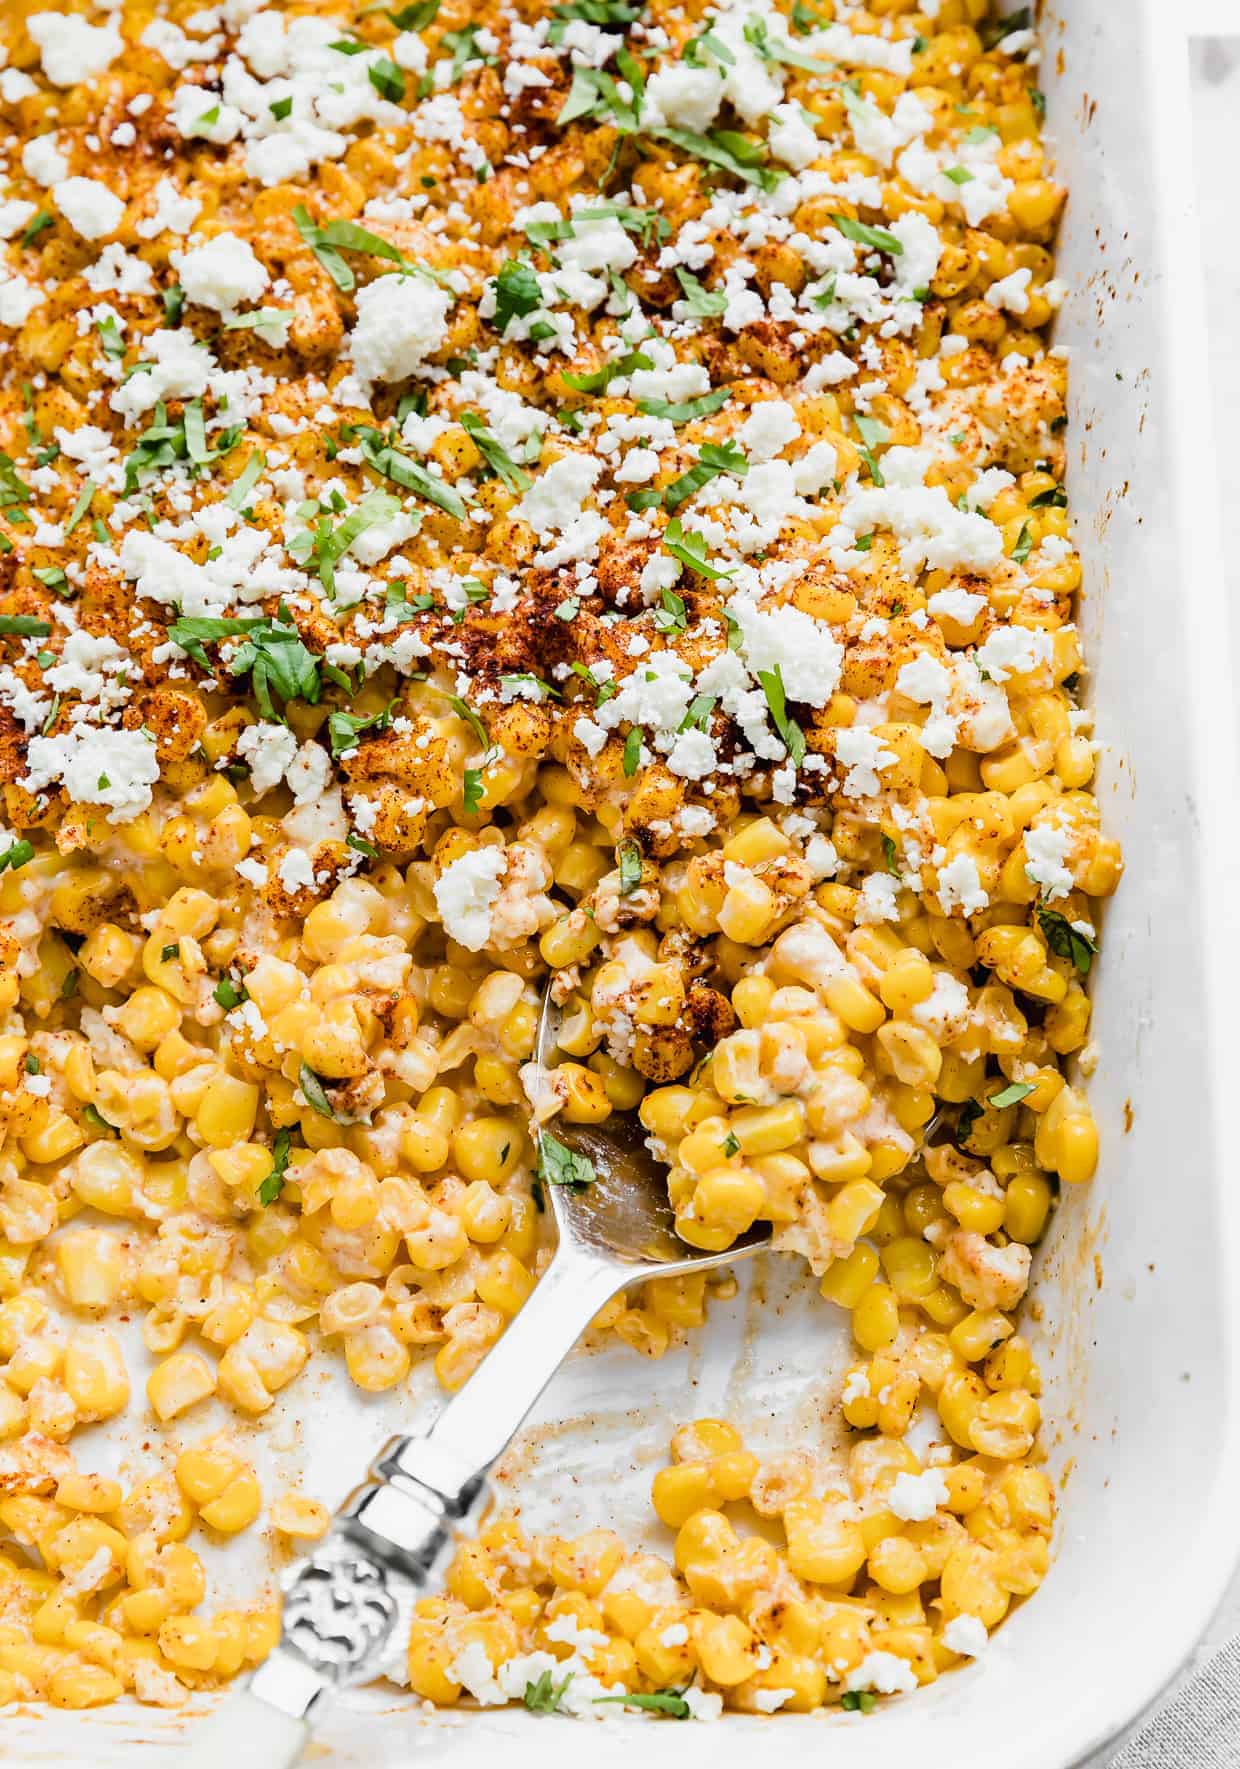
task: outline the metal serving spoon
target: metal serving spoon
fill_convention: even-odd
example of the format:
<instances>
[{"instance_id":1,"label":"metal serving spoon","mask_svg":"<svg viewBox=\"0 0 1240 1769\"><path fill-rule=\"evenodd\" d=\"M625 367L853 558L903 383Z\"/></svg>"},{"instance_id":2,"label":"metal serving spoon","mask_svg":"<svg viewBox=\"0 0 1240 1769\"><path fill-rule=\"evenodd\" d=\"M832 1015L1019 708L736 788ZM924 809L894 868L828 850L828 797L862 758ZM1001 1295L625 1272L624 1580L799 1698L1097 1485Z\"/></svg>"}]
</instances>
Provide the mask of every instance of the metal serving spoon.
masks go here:
<instances>
[{"instance_id":1,"label":"metal serving spoon","mask_svg":"<svg viewBox=\"0 0 1240 1769\"><path fill-rule=\"evenodd\" d=\"M649 1153L639 1121L626 1112L593 1127L556 1123L556 1137L592 1163L596 1178L585 1186L547 1185L559 1243L546 1273L501 1338L423 1436L391 1439L371 1467L371 1478L344 1503L319 1548L291 1569L285 1583L281 1641L243 1689L229 1696L197 1730L185 1761L202 1769L285 1769L296 1762L327 1699L341 1688L371 1680L390 1653L395 1630L414 1599L437 1586L451 1556L454 1534L474 1527L486 1503L488 1473L589 1321L611 1297L634 1282L716 1268L762 1249L770 1240L770 1225L757 1225L722 1253L699 1252L676 1236L664 1169ZM537 1061L554 1067L559 1016L547 992L540 1021Z\"/></svg>"}]
</instances>

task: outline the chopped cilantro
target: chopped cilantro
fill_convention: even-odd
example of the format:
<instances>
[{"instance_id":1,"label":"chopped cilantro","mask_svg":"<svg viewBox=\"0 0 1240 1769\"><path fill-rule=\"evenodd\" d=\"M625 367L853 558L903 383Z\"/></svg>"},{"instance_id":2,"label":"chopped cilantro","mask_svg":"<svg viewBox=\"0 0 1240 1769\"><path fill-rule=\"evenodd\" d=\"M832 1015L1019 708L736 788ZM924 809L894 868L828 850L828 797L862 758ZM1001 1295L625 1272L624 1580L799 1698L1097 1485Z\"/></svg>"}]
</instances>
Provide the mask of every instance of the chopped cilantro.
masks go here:
<instances>
[{"instance_id":1,"label":"chopped cilantro","mask_svg":"<svg viewBox=\"0 0 1240 1769\"><path fill-rule=\"evenodd\" d=\"M379 474L436 506L458 521L465 520L467 504L454 488L397 448L394 440L371 425L346 426L349 435L358 441L368 464Z\"/></svg>"},{"instance_id":2,"label":"chopped cilantro","mask_svg":"<svg viewBox=\"0 0 1240 1769\"><path fill-rule=\"evenodd\" d=\"M353 221L335 220L320 225L314 223L304 205L299 204L292 210L292 218L302 239L311 250L338 289L349 294L356 286L356 276L341 254L346 253L372 255L406 268L406 260L397 247Z\"/></svg>"},{"instance_id":3,"label":"chopped cilantro","mask_svg":"<svg viewBox=\"0 0 1240 1769\"><path fill-rule=\"evenodd\" d=\"M639 350L628 353L623 357L611 359L598 370L581 373L562 371L562 378L569 387L578 392L592 394L605 391L614 379L631 375L636 369L651 369L654 361Z\"/></svg>"},{"instance_id":4,"label":"chopped cilantro","mask_svg":"<svg viewBox=\"0 0 1240 1769\"><path fill-rule=\"evenodd\" d=\"M618 1702L628 1706L682 1720L689 1719L692 1710L680 1690L666 1689L647 1694L631 1693L593 1698L596 1705Z\"/></svg>"},{"instance_id":5,"label":"chopped cilantro","mask_svg":"<svg viewBox=\"0 0 1240 1769\"><path fill-rule=\"evenodd\" d=\"M393 61L385 57L368 65L367 74L369 81L381 97L390 102L397 104L403 103L406 93L406 79L403 70Z\"/></svg>"},{"instance_id":6,"label":"chopped cilantro","mask_svg":"<svg viewBox=\"0 0 1240 1769\"><path fill-rule=\"evenodd\" d=\"M53 225L54 218L50 211L42 210L34 215L23 230L20 236L20 246L24 248L32 244L37 237L47 228Z\"/></svg>"},{"instance_id":7,"label":"chopped cilantro","mask_svg":"<svg viewBox=\"0 0 1240 1769\"><path fill-rule=\"evenodd\" d=\"M678 147L690 155L731 174L739 180L768 192L774 188L782 174L765 166L766 149L764 144L754 142L738 131L720 130L708 135L678 128L660 127L648 132L654 137Z\"/></svg>"},{"instance_id":8,"label":"chopped cilantro","mask_svg":"<svg viewBox=\"0 0 1240 1769\"><path fill-rule=\"evenodd\" d=\"M279 1131L275 1138L272 1151L272 1166L270 1172L260 1183L257 1194L260 1204L267 1206L276 1201L284 1188L291 1144L291 1132L286 1128Z\"/></svg>"},{"instance_id":9,"label":"chopped cilantro","mask_svg":"<svg viewBox=\"0 0 1240 1769\"><path fill-rule=\"evenodd\" d=\"M722 314L727 306L727 297L723 290L708 290L690 270L677 266L676 275L684 294L684 304L690 317L714 317Z\"/></svg>"},{"instance_id":10,"label":"chopped cilantro","mask_svg":"<svg viewBox=\"0 0 1240 1769\"><path fill-rule=\"evenodd\" d=\"M368 529L392 521L401 511L400 501L389 493L375 488L367 492L339 525L333 525L329 513L320 513L313 526L296 534L288 544L288 550L300 563L307 564L313 558L321 584L331 595L334 591L336 566L359 536Z\"/></svg>"},{"instance_id":11,"label":"chopped cilantro","mask_svg":"<svg viewBox=\"0 0 1240 1769\"><path fill-rule=\"evenodd\" d=\"M397 10L387 10L386 15L398 31L420 32L433 23L439 11L441 0L413 0L413 3Z\"/></svg>"},{"instance_id":12,"label":"chopped cilantro","mask_svg":"<svg viewBox=\"0 0 1240 1769\"><path fill-rule=\"evenodd\" d=\"M780 666L776 665L772 670L757 672L758 680L763 689L772 719L794 767L799 767L806 754L806 740L800 726L788 714L786 708L786 693Z\"/></svg>"},{"instance_id":13,"label":"chopped cilantro","mask_svg":"<svg viewBox=\"0 0 1240 1769\"><path fill-rule=\"evenodd\" d=\"M537 1173L539 1180L577 1190L583 1189L596 1179L596 1172L589 1158L574 1151L543 1127L538 1136L539 1145Z\"/></svg>"},{"instance_id":14,"label":"chopped cilantro","mask_svg":"<svg viewBox=\"0 0 1240 1769\"><path fill-rule=\"evenodd\" d=\"M665 530L662 539L662 544L665 550L696 573L711 580L726 579L734 575L733 570L714 565L707 558L707 542L705 536L696 532L684 532L679 518L673 518Z\"/></svg>"},{"instance_id":15,"label":"chopped cilantro","mask_svg":"<svg viewBox=\"0 0 1240 1769\"><path fill-rule=\"evenodd\" d=\"M299 1084L307 1102L318 1115L329 1118L334 1118L335 1114L329 1101L321 1078L303 1061L299 1071Z\"/></svg>"},{"instance_id":16,"label":"chopped cilantro","mask_svg":"<svg viewBox=\"0 0 1240 1769\"><path fill-rule=\"evenodd\" d=\"M260 449L254 449L241 473L234 482L225 500L230 508L241 511L246 505L252 492L266 465L266 458Z\"/></svg>"},{"instance_id":17,"label":"chopped cilantro","mask_svg":"<svg viewBox=\"0 0 1240 1769\"><path fill-rule=\"evenodd\" d=\"M895 256L902 255L903 247L899 239L889 231L834 212L829 218L841 234L855 243L869 246L875 250Z\"/></svg>"},{"instance_id":18,"label":"chopped cilantro","mask_svg":"<svg viewBox=\"0 0 1240 1769\"><path fill-rule=\"evenodd\" d=\"M96 490L94 483L88 480L81 488L66 522L64 530L66 537L70 535L90 509Z\"/></svg>"},{"instance_id":19,"label":"chopped cilantro","mask_svg":"<svg viewBox=\"0 0 1240 1769\"><path fill-rule=\"evenodd\" d=\"M676 425L680 425L710 416L722 408L731 396L730 388L722 388L688 401L672 402L655 398L643 398L638 400L638 408L643 414L667 420Z\"/></svg>"},{"instance_id":20,"label":"chopped cilantro","mask_svg":"<svg viewBox=\"0 0 1240 1769\"><path fill-rule=\"evenodd\" d=\"M523 492L532 484L531 477L512 458L497 439L486 427L483 420L476 412L462 412L460 421L486 463L511 492Z\"/></svg>"},{"instance_id":21,"label":"chopped cilantro","mask_svg":"<svg viewBox=\"0 0 1240 1769\"><path fill-rule=\"evenodd\" d=\"M495 328L503 335L512 319L524 316L541 306L543 300L537 274L529 264L519 259L509 259L501 268L495 280L495 310L493 321Z\"/></svg>"},{"instance_id":22,"label":"chopped cilantro","mask_svg":"<svg viewBox=\"0 0 1240 1769\"><path fill-rule=\"evenodd\" d=\"M450 83L456 85L462 77L466 66L470 61L479 61L488 66L495 66L498 58L479 49L475 40L482 27L477 24L470 24L461 29L445 32L441 39L441 47L451 55Z\"/></svg>"},{"instance_id":23,"label":"chopped cilantro","mask_svg":"<svg viewBox=\"0 0 1240 1769\"><path fill-rule=\"evenodd\" d=\"M705 443L700 446L698 464L675 480L665 489L662 500L668 511L674 511L700 489L720 474L727 473L742 477L748 472L748 461L742 449L733 440L721 444Z\"/></svg>"},{"instance_id":24,"label":"chopped cilantro","mask_svg":"<svg viewBox=\"0 0 1240 1769\"><path fill-rule=\"evenodd\" d=\"M660 598L661 606L655 610L653 618L656 629L663 633L679 633L687 630L687 611L684 599L671 589L666 587L661 591Z\"/></svg>"},{"instance_id":25,"label":"chopped cilantro","mask_svg":"<svg viewBox=\"0 0 1240 1769\"><path fill-rule=\"evenodd\" d=\"M17 839L0 856L0 873L7 869L17 871L35 857L35 849L27 839Z\"/></svg>"},{"instance_id":26,"label":"chopped cilantro","mask_svg":"<svg viewBox=\"0 0 1240 1769\"><path fill-rule=\"evenodd\" d=\"M339 710L334 711L329 715L328 726L332 757L337 758L358 749L358 739L362 733L368 730L384 731L390 726L394 701L370 717L350 714Z\"/></svg>"},{"instance_id":27,"label":"chopped cilantro","mask_svg":"<svg viewBox=\"0 0 1240 1769\"><path fill-rule=\"evenodd\" d=\"M1000 1091L989 1096L989 1103L999 1110L1018 1103L1030 1095L1035 1089L1033 1085L1026 1083L1011 1083Z\"/></svg>"},{"instance_id":28,"label":"chopped cilantro","mask_svg":"<svg viewBox=\"0 0 1240 1769\"><path fill-rule=\"evenodd\" d=\"M161 292L161 301L164 309L166 326L174 329L180 325L186 297L185 292L180 284L173 284Z\"/></svg>"},{"instance_id":29,"label":"chopped cilantro","mask_svg":"<svg viewBox=\"0 0 1240 1769\"><path fill-rule=\"evenodd\" d=\"M763 60L782 64L825 77L831 71L824 59L799 51L786 42L771 38L767 21L757 16L751 16L744 26L745 39Z\"/></svg>"},{"instance_id":30,"label":"chopped cilantro","mask_svg":"<svg viewBox=\"0 0 1240 1769\"><path fill-rule=\"evenodd\" d=\"M554 1682L550 1670L544 1670L536 1680L527 1682L522 1699L526 1708L532 1712L541 1714L558 1712L565 1692L572 1680L573 1673L569 1673L558 1683Z\"/></svg>"},{"instance_id":31,"label":"chopped cilantro","mask_svg":"<svg viewBox=\"0 0 1240 1769\"><path fill-rule=\"evenodd\" d=\"M101 346L106 356L112 359L118 359L124 356L126 347L116 318L112 313L108 313L97 322L97 329L100 335Z\"/></svg>"},{"instance_id":32,"label":"chopped cilantro","mask_svg":"<svg viewBox=\"0 0 1240 1769\"><path fill-rule=\"evenodd\" d=\"M274 349L282 349L288 342L289 330L293 317L292 309L276 308L261 308L224 320L225 331L249 330L254 332L262 342Z\"/></svg>"},{"instance_id":33,"label":"chopped cilantro","mask_svg":"<svg viewBox=\"0 0 1240 1769\"><path fill-rule=\"evenodd\" d=\"M1050 950L1058 956L1069 959L1080 974L1088 974L1099 947L1093 935L1071 922L1059 911L1040 906L1037 911L1037 918Z\"/></svg>"},{"instance_id":34,"label":"chopped cilantro","mask_svg":"<svg viewBox=\"0 0 1240 1769\"><path fill-rule=\"evenodd\" d=\"M643 869L641 849L634 840L626 840L621 843L617 851L619 867L619 895L623 898L633 893L641 884Z\"/></svg>"},{"instance_id":35,"label":"chopped cilantro","mask_svg":"<svg viewBox=\"0 0 1240 1769\"><path fill-rule=\"evenodd\" d=\"M870 474L873 484L878 488L884 487L885 481L875 455L875 449L889 443L889 432L883 423L859 413L853 418L860 440L860 452Z\"/></svg>"},{"instance_id":36,"label":"chopped cilantro","mask_svg":"<svg viewBox=\"0 0 1240 1769\"><path fill-rule=\"evenodd\" d=\"M250 674L255 697L265 717L276 718L272 690L284 700L301 699L313 704L319 700L322 686L319 671L320 659L306 647L283 607L280 619L272 621L264 617L235 619L203 617L181 618L168 628L168 637L206 670L214 670L203 645L227 637L241 637L244 641L227 665L232 676Z\"/></svg>"}]
</instances>

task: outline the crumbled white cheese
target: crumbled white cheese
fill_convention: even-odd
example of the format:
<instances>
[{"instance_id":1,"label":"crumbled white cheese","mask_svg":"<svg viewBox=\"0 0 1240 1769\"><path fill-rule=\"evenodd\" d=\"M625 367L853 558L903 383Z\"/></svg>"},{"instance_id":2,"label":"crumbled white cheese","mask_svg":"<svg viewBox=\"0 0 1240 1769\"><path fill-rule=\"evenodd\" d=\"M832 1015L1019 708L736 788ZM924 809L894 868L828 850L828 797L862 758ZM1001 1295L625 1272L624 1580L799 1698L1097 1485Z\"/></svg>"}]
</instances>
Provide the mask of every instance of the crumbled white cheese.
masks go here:
<instances>
[{"instance_id":1,"label":"crumbled white cheese","mask_svg":"<svg viewBox=\"0 0 1240 1769\"><path fill-rule=\"evenodd\" d=\"M69 162L61 147L55 134L48 133L34 137L23 146L21 153L21 162L23 170L34 182L44 187L50 187L68 178Z\"/></svg>"},{"instance_id":2,"label":"crumbled white cheese","mask_svg":"<svg viewBox=\"0 0 1240 1769\"><path fill-rule=\"evenodd\" d=\"M73 802L109 806L109 823L129 822L152 803L151 788L160 777L154 739L140 730L101 728L78 723L56 736L33 736L27 750L27 772L18 784L33 793L51 786L62 786Z\"/></svg>"},{"instance_id":3,"label":"crumbled white cheese","mask_svg":"<svg viewBox=\"0 0 1240 1769\"><path fill-rule=\"evenodd\" d=\"M939 869L937 891L942 906L949 913L958 906L966 916L980 913L989 905L989 896L981 886L976 862L970 855L961 854Z\"/></svg>"},{"instance_id":4,"label":"crumbled white cheese","mask_svg":"<svg viewBox=\"0 0 1240 1769\"><path fill-rule=\"evenodd\" d=\"M933 1516L939 1506L946 1505L950 1496L947 1484L941 1472L936 1468L929 1468L916 1475L903 1472L897 1474L886 1494L887 1507L899 1518L906 1521L924 1521Z\"/></svg>"},{"instance_id":5,"label":"crumbled white cheese","mask_svg":"<svg viewBox=\"0 0 1240 1769\"><path fill-rule=\"evenodd\" d=\"M122 52L124 45L119 28L113 20L102 26L93 26L78 14L43 11L31 14L26 21L26 30L40 51L43 72L52 84L67 88L89 80L106 71Z\"/></svg>"},{"instance_id":6,"label":"crumbled white cheese","mask_svg":"<svg viewBox=\"0 0 1240 1769\"><path fill-rule=\"evenodd\" d=\"M124 214L125 203L101 181L87 177L70 177L53 186L52 196L56 205L75 230L85 239L94 240L115 232Z\"/></svg>"},{"instance_id":7,"label":"crumbled white cheese","mask_svg":"<svg viewBox=\"0 0 1240 1769\"><path fill-rule=\"evenodd\" d=\"M214 236L204 244L180 254L174 252L171 257L188 300L223 314L233 313L240 305L257 302L271 282L268 272L247 241L228 231Z\"/></svg>"},{"instance_id":8,"label":"crumbled white cheese","mask_svg":"<svg viewBox=\"0 0 1240 1769\"><path fill-rule=\"evenodd\" d=\"M1030 827L1025 833L1024 842L1027 857L1024 868L1026 876L1040 888L1047 902L1067 896L1075 886L1073 872L1064 863L1072 845L1072 836L1069 830L1053 824L1041 824Z\"/></svg>"},{"instance_id":9,"label":"crumbled white cheese","mask_svg":"<svg viewBox=\"0 0 1240 1769\"><path fill-rule=\"evenodd\" d=\"M452 939L470 951L483 950L491 936L491 912L498 897L506 865L505 850L496 846L481 846L465 853L446 867L434 883L434 896L446 931Z\"/></svg>"},{"instance_id":10,"label":"crumbled white cheese","mask_svg":"<svg viewBox=\"0 0 1240 1769\"><path fill-rule=\"evenodd\" d=\"M912 1693L917 1687L917 1678L909 1662L896 1654L884 1651L871 1651L862 1659L861 1663L848 1672L845 1679L845 1687L848 1692L871 1690L879 1694Z\"/></svg>"},{"instance_id":11,"label":"crumbled white cheese","mask_svg":"<svg viewBox=\"0 0 1240 1769\"><path fill-rule=\"evenodd\" d=\"M952 1618L943 1629L942 1642L949 1650L964 1656L977 1658L985 1651L989 1643L989 1636L985 1626L978 1617L965 1613Z\"/></svg>"},{"instance_id":12,"label":"crumbled white cheese","mask_svg":"<svg viewBox=\"0 0 1240 1769\"><path fill-rule=\"evenodd\" d=\"M451 295L429 276L404 275L382 275L358 291L356 299L357 317L350 341L350 351L358 377L363 383L400 381L412 376L441 347L447 335Z\"/></svg>"}]
</instances>

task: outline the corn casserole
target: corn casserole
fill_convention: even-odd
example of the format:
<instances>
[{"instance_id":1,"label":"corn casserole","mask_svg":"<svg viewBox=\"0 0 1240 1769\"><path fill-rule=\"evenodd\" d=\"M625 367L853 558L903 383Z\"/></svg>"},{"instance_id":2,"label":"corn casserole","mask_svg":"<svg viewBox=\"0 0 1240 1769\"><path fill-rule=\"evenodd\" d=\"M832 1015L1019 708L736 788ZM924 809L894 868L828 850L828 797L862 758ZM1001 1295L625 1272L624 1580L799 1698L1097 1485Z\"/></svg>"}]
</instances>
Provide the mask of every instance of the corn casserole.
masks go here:
<instances>
[{"instance_id":1,"label":"corn casserole","mask_svg":"<svg viewBox=\"0 0 1240 1769\"><path fill-rule=\"evenodd\" d=\"M416 0L403 5L107 0L55 11L15 0L0 25L0 781L0 1702L179 1704L262 1659L279 1628L270 1592L237 1610L213 1605L202 1548L262 1529L278 1554L324 1533L328 1511L309 1486L267 1490L229 1419L295 1410L303 1370L337 1356L366 1394L401 1389L417 1360L458 1389L520 1308L549 1256L544 1187L592 1180L555 1128L639 1113L687 1243L719 1251L760 1221L850 1321L856 1357L830 1402L849 1447L754 1452L727 1419L686 1420L652 1486L652 1548L603 1527L561 1538L496 1514L413 1616L406 1671L412 1697L613 1719L871 1708L971 1658L1048 1569L1055 1499L1040 1453L1039 1369L1017 1315L1057 1193L1094 1173L1087 980L1122 859L1100 827L1074 601L1081 577L1064 495L1065 363L1047 339L1060 300L1051 248L1065 193L1047 168L1034 30L978 0ZM733 1279L696 1275L617 1297L591 1326L651 1360L700 1326ZM121 1469L88 1426L128 1415L149 1453ZM563 1013L559 1067L533 1060L546 981Z\"/></svg>"}]
</instances>

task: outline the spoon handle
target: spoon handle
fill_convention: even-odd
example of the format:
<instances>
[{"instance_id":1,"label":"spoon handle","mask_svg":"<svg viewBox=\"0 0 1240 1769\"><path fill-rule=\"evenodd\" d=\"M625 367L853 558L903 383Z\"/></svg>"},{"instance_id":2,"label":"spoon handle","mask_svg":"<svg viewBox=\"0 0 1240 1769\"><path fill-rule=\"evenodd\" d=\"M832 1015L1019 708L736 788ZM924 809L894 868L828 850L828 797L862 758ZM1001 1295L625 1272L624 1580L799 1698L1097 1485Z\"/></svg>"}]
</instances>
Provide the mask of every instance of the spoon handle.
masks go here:
<instances>
[{"instance_id":1,"label":"spoon handle","mask_svg":"<svg viewBox=\"0 0 1240 1769\"><path fill-rule=\"evenodd\" d=\"M186 1762L198 1769L243 1769L251 1760L265 1769L288 1769L300 1759L315 1714L335 1690L371 1679L388 1653L404 1605L440 1583L458 1532L473 1529L486 1504L487 1475L591 1318L630 1275L625 1267L607 1265L562 1246L527 1302L427 1434L391 1440L372 1465L371 1478L347 1499L318 1549L291 1569L285 1588L281 1641L239 1694L227 1698L194 1737ZM249 1746L261 1739L261 1755L250 1755Z\"/></svg>"}]
</instances>

